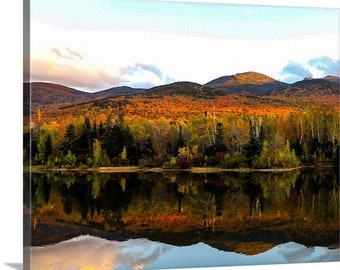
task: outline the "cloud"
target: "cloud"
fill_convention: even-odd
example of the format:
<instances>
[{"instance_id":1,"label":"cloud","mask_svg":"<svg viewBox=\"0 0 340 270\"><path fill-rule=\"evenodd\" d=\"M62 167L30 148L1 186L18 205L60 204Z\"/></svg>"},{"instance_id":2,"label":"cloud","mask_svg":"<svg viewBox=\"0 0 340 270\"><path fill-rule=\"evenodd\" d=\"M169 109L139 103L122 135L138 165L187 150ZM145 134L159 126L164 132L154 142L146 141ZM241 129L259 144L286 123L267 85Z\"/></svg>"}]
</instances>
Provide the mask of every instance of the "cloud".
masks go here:
<instances>
[{"instance_id":1,"label":"cloud","mask_svg":"<svg viewBox=\"0 0 340 270\"><path fill-rule=\"evenodd\" d=\"M121 79L114 75L109 74L108 72L103 69L97 69L91 70L78 67L67 64L63 64L55 63L50 61L38 59L31 59L31 72L30 76L32 81L39 81L57 83L61 84L81 90L94 91L106 89L111 87L115 85L121 85Z\"/></svg>"},{"instance_id":2,"label":"cloud","mask_svg":"<svg viewBox=\"0 0 340 270\"><path fill-rule=\"evenodd\" d=\"M39 81L57 83L70 87L91 92L110 88L114 86L128 86L136 88L143 88L147 89L159 85L173 83L175 80L165 74L156 66L142 63L138 63L120 68L116 73L107 69L90 69L86 68L81 65L76 65L71 61L53 61L38 59L31 59L31 73L30 75L31 81ZM63 52L57 49L51 50L59 57L66 59L74 59L72 55L78 57L76 52L71 50ZM63 53L68 52L67 55Z\"/></svg>"},{"instance_id":3,"label":"cloud","mask_svg":"<svg viewBox=\"0 0 340 270\"><path fill-rule=\"evenodd\" d=\"M132 87L141 88L150 88L154 86L174 82L175 80L166 75L156 66L148 64L138 63L133 64L135 65L130 65L119 69L121 80L127 84Z\"/></svg>"},{"instance_id":4,"label":"cloud","mask_svg":"<svg viewBox=\"0 0 340 270\"><path fill-rule=\"evenodd\" d=\"M78 51L70 49L71 48L60 49L56 48L52 48L51 50L58 58L62 58L71 60L78 59L83 60L84 58Z\"/></svg>"},{"instance_id":5,"label":"cloud","mask_svg":"<svg viewBox=\"0 0 340 270\"><path fill-rule=\"evenodd\" d=\"M289 83L293 83L301 80L307 77L322 78L328 75L332 75L339 76L340 60L335 60L328 56L321 56L323 57L314 58L310 59L303 63L293 61L289 61L289 63L284 67L280 73L280 76L282 76L282 80Z\"/></svg>"},{"instance_id":6,"label":"cloud","mask_svg":"<svg viewBox=\"0 0 340 270\"><path fill-rule=\"evenodd\" d=\"M162 79L163 75L162 71L157 67L153 65L144 64L138 63L136 63L132 66L128 66L120 69L120 71L123 75L125 74L134 75L134 74L139 72L148 71L155 75L160 79Z\"/></svg>"},{"instance_id":7,"label":"cloud","mask_svg":"<svg viewBox=\"0 0 340 270\"><path fill-rule=\"evenodd\" d=\"M297 62L291 61L283 68L283 69L280 74L281 75L282 75L285 81L288 82L293 82L304 79L304 78L313 76L313 74L308 70L310 69L306 68L301 64Z\"/></svg>"},{"instance_id":8,"label":"cloud","mask_svg":"<svg viewBox=\"0 0 340 270\"><path fill-rule=\"evenodd\" d=\"M312 59L308 61L308 64L312 67L316 68L317 70L322 71L324 76L331 75L335 75L339 76L339 74L340 60L336 60L331 58L327 56L323 56L321 57Z\"/></svg>"}]
</instances>

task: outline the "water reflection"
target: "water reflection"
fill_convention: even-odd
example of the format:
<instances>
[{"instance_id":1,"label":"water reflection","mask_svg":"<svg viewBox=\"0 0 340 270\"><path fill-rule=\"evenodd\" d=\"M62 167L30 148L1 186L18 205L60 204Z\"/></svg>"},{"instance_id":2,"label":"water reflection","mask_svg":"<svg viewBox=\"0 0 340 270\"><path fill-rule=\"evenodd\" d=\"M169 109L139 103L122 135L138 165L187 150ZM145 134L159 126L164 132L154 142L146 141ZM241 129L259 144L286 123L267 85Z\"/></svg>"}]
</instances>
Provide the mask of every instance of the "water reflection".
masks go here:
<instances>
[{"instance_id":1,"label":"water reflection","mask_svg":"<svg viewBox=\"0 0 340 270\"><path fill-rule=\"evenodd\" d=\"M232 252L226 252L215 249L203 243L198 243L192 246L180 247L154 242L146 239L138 239L121 242L115 241L110 241L90 236L82 236L53 245L40 248L36 247L31 249L31 267L36 270L57 269L98 269L102 270L121 269L154 269L196 267L230 266L239 265L249 265L287 263L301 263L314 262L339 261L339 250L330 250L322 247L308 248L302 245L292 242L279 245L263 253L257 255L249 256Z\"/></svg>"},{"instance_id":2,"label":"water reflection","mask_svg":"<svg viewBox=\"0 0 340 270\"><path fill-rule=\"evenodd\" d=\"M32 174L31 188L32 240L31 246L45 246L32 248L32 261L35 269L44 269L47 264L59 265L59 269L131 269L211 266L339 260L339 242L339 178L337 170L310 170L269 173L202 173L192 174L183 172L145 173L46 172ZM311 249L304 246L318 246L331 247L332 251L322 247ZM181 261L172 257L179 253L187 255L181 255ZM29 185L29 177L25 174L24 185ZM155 240L138 239L125 241L131 238L146 238ZM89 236L79 236L86 234L98 236L106 239ZM25 202L29 195L24 193ZM195 260L186 259L194 256Z\"/></svg>"},{"instance_id":3,"label":"water reflection","mask_svg":"<svg viewBox=\"0 0 340 270\"><path fill-rule=\"evenodd\" d=\"M310 170L279 173L233 173L211 174L167 173L134 173L98 174L94 172L82 173L65 172L32 174L32 216L38 225L40 215L48 214L67 222L75 222L109 230L119 230L130 226L156 226L165 231L180 231L188 227L203 226L212 230L224 226L226 222L276 218L285 219L299 218L306 221L322 223L339 220L339 211L338 176L336 171L317 171Z\"/></svg>"},{"instance_id":4,"label":"water reflection","mask_svg":"<svg viewBox=\"0 0 340 270\"><path fill-rule=\"evenodd\" d=\"M90 234L116 240L143 237L178 246L194 244L202 242L222 250L248 254L256 254L266 251L278 244L292 241L308 246L324 246L334 248L339 246L339 178L337 170L309 170L267 173L200 173L194 174L182 172L146 173L47 172L32 174L31 188L32 240L31 245L36 246L56 243L83 234ZM29 177L25 175L25 185L29 186ZM103 233L88 232L89 228Z\"/></svg>"}]
</instances>

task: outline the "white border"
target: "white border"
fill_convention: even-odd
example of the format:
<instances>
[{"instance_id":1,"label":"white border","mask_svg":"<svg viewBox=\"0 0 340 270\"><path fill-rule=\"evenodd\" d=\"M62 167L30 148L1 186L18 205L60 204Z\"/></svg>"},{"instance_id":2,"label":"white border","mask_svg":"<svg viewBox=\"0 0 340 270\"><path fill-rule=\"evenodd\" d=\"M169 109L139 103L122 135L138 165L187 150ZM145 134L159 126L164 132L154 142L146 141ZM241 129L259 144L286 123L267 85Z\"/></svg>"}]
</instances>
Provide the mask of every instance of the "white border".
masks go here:
<instances>
[{"instance_id":1,"label":"white border","mask_svg":"<svg viewBox=\"0 0 340 270\"><path fill-rule=\"evenodd\" d=\"M0 256L0 269L16 269L7 265L10 264L19 264L23 262L22 255L22 152L22 53L22 2L27 0L21 1L7 1L3 3L0 12L0 25L1 29L0 56L1 61L0 70L1 77L0 89L1 93L0 102L0 159L1 177L2 185L0 190L1 206L0 215L1 215L0 238L1 245ZM313 0L260 0L254 1L240 0L236 1L220 0L207 1L191 0L193 2L206 2L240 4L313 7L336 8L340 8L340 0L325 0L321 1ZM298 264L240 267L206 268L199 268L200 270L205 269L226 269L230 270L257 269L301 269L307 267L310 269L324 268L333 269L339 268L340 262L328 263L304 265Z\"/></svg>"}]
</instances>

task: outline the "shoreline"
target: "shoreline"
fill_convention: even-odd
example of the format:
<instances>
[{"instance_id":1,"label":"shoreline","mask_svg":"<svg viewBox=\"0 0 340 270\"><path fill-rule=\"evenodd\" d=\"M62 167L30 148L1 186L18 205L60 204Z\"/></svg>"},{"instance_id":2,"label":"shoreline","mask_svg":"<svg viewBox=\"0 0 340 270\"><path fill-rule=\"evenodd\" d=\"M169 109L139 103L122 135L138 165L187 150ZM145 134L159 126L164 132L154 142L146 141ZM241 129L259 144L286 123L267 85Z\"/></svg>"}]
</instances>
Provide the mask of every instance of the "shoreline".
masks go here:
<instances>
[{"instance_id":1,"label":"shoreline","mask_svg":"<svg viewBox=\"0 0 340 270\"><path fill-rule=\"evenodd\" d=\"M231 224L223 228L221 227L213 231L202 226L194 227L181 231L165 231L152 226L148 226L141 228L132 228L128 226L124 229L118 230L106 230L74 223L69 223L58 220L46 219L38 224L35 229L31 231L31 242L25 244L28 246L44 246L58 243L82 235L90 235L114 241L124 241L129 239L146 238L153 241L158 241L173 245L182 246L186 246L201 242L205 243L220 250L236 252L242 247L244 253L251 252L252 255L260 253L265 251L276 245L292 241L308 246L323 246L332 249L338 249L339 245L338 238L339 232L338 228L329 228L321 233L316 234L318 229L314 228L312 224L308 226L301 220L290 221L286 220L270 220L266 221L256 220ZM292 229L286 230L289 224L293 225ZM310 235L319 235L312 239ZM252 251L248 250L251 246Z\"/></svg>"},{"instance_id":2,"label":"shoreline","mask_svg":"<svg viewBox=\"0 0 340 270\"><path fill-rule=\"evenodd\" d=\"M245 173L248 172L286 172L309 168L335 168L339 166L337 166L330 164L325 165L307 165L289 168L269 168L265 169L245 168L234 168L230 169L218 167L192 167L187 169L173 168L151 167L125 166L117 166L95 167L87 168L83 167L73 168L49 168L42 165L24 166L23 171L26 172L33 172L37 173L42 172L87 172L110 173L125 173L148 172L158 173L169 172L177 172L200 173L212 173L235 172Z\"/></svg>"}]
</instances>

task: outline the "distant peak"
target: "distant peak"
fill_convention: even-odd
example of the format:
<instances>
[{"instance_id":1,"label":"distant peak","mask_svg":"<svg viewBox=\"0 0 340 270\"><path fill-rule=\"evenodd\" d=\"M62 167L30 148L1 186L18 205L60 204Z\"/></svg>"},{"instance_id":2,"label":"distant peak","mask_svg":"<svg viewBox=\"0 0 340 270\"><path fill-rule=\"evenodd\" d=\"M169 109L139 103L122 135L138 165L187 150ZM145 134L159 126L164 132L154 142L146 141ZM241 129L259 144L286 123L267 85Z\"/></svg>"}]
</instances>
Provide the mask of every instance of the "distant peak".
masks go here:
<instances>
[{"instance_id":1,"label":"distant peak","mask_svg":"<svg viewBox=\"0 0 340 270\"><path fill-rule=\"evenodd\" d=\"M237 73L235 76L235 78L242 80L244 80L251 83L259 83L270 82L274 81L274 79L268 76L257 72L249 71L247 72L241 73Z\"/></svg>"},{"instance_id":2,"label":"distant peak","mask_svg":"<svg viewBox=\"0 0 340 270\"><path fill-rule=\"evenodd\" d=\"M313 77L306 77L302 80L306 81L309 80L313 80Z\"/></svg>"},{"instance_id":3,"label":"distant peak","mask_svg":"<svg viewBox=\"0 0 340 270\"><path fill-rule=\"evenodd\" d=\"M334 75L327 75L327 76L323 78L325 79L339 79L339 77Z\"/></svg>"}]
</instances>

